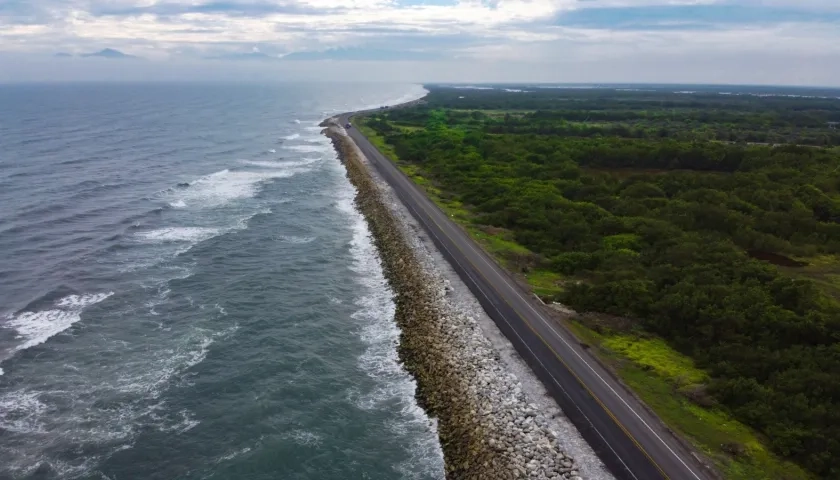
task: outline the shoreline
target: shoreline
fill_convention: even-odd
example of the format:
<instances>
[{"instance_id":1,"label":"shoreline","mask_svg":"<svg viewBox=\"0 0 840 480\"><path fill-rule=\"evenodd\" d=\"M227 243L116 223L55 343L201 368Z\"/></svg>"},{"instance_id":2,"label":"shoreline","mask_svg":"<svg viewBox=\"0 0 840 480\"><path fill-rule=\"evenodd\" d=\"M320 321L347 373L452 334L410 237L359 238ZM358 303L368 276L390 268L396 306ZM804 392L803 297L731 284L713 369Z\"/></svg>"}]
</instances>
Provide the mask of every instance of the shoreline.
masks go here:
<instances>
[{"instance_id":1,"label":"shoreline","mask_svg":"<svg viewBox=\"0 0 840 480\"><path fill-rule=\"evenodd\" d=\"M347 175L357 190L355 203L367 221L382 260L385 275L395 292L396 320L401 332L398 350L401 362L418 382L417 401L428 415L437 419L439 436L445 459L447 478L503 479L512 478L556 479L613 478L535 378L529 379L529 369L499 332L494 336L487 326L495 328L490 319L485 322L476 319L484 314L477 302L457 277L447 274L442 258L434 258L434 247L423 243L421 232L399 208L399 204L355 145L333 118L321 123L347 170Z\"/></svg>"}]
</instances>

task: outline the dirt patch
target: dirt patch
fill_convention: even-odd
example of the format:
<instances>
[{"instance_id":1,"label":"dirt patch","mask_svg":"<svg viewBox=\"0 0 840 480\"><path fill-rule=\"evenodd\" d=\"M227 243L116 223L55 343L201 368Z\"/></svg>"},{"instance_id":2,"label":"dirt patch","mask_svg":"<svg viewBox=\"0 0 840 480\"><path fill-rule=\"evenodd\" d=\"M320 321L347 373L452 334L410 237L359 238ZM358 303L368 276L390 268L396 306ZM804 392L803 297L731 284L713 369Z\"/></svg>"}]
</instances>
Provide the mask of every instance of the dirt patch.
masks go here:
<instances>
[{"instance_id":1,"label":"dirt patch","mask_svg":"<svg viewBox=\"0 0 840 480\"><path fill-rule=\"evenodd\" d=\"M591 312L578 315L576 319L582 324L592 330L600 334L604 334L608 332L615 332L626 333L631 331L637 326L637 322L629 318L602 313Z\"/></svg>"},{"instance_id":2,"label":"dirt patch","mask_svg":"<svg viewBox=\"0 0 840 480\"><path fill-rule=\"evenodd\" d=\"M785 267L800 268L808 266L807 262L798 261L780 254L758 250L748 250L747 254L752 258L760 260L779 266Z\"/></svg>"}]
</instances>

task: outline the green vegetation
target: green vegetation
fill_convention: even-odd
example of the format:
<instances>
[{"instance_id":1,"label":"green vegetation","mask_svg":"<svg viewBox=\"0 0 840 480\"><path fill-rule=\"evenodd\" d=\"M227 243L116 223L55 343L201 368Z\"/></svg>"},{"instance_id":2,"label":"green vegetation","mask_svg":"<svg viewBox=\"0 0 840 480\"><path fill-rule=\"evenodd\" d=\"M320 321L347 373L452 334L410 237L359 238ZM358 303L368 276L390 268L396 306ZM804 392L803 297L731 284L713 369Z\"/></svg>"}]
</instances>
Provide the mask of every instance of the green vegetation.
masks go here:
<instances>
[{"instance_id":1,"label":"green vegetation","mask_svg":"<svg viewBox=\"0 0 840 480\"><path fill-rule=\"evenodd\" d=\"M607 91L512 93L433 89L426 106L391 111L366 119L364 128L435 201L509 268L525 277L540 297L556 299L578 310L611 314L626 318L624 329L588 329L576 324L575 331L604 356L615 361L617 372L664 420L716 460L729 478L808 478L791 460L820 478L840 478L840 288L840 157L837 150L803 145L837 145L827 122L840 119L840 101L815 98L788 98ZM753 132L761 132L782 146L747 145ZM518 114L485 112L501 108ZM738 138L720 139L728 131Z\"/></svg>"},{"instance_id":2,"label":"green vegetation","mask_svg":"<svg viewBox=\"0 0 840 480\"><path fill-rule=\"evenodd\" d=\"M813 478L810 474L791 462L782 460L767 449L765 442L753 430L734 418L717 404L707 391L708 374L704 370L698 369L690 358L675 351L660 338L623 333L578 321L571 321L568 326L582 340L587 343L652 410L670 427L688 439L701 451L714 461L727 480L788 480Z\"/></svg>"},{"instance_id":3,"label":"green vegetation","mask_svg":"<svg viewBox=\"0 0 840 480\"><path fill-rule=\"evenodd\" d=\"M565 292L562 285L563 280L563 276L555 272L548 270L539 269L541 270L534 270L525 275L526 279L531 286L535 294L542 298L552 299Z\"/></svg>"}]
</instances>

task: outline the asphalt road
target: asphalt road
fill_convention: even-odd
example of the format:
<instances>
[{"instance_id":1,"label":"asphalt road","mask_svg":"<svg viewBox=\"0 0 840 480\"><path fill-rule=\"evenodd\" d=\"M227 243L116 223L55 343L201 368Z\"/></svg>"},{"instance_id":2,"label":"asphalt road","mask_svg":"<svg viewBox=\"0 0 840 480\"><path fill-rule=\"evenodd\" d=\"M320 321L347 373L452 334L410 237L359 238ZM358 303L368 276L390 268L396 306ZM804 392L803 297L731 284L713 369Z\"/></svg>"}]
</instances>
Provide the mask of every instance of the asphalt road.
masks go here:
<instances>
[{"instance_id":1,"label":"asphalt road","mask_svg":"<svg viewBox=\"0 0 840 480\"><path fill-rule=\"evenodd\" d=\"M650 479L705 480L714 478L683 444L677 440L585 350L574 337L549 316L544 305L527 293L458 226L444 213L407 177L357 130L351 127L347 132L433 240L437 247L477 298L485 310L542 382L564 412L601 459L618 479L646 480ZM341 124L345 125L354 113L339 116Z\"/></svg>"}]
</instances>

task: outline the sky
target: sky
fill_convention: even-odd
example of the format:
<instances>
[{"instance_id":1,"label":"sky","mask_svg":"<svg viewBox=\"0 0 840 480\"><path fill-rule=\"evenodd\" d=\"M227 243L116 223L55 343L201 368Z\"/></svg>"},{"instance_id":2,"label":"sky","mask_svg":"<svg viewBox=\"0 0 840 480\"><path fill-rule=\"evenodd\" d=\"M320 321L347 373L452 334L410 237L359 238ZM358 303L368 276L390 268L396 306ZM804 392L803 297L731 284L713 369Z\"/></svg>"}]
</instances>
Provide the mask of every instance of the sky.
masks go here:
<instances>
[{"instance_id":1,"label":"sky","mask_svg":"<svg viewBox=\"0 0 840 480\"><path fill-rule=\"evenodd\" d=\"M436 82L601 82L708 83L840 86L840 0L88 0L0 0L0 82L82 80L298 80L329 79ZM85 57L105 49L114 49L137 58Z\"/></svg>"}]
</instances>

